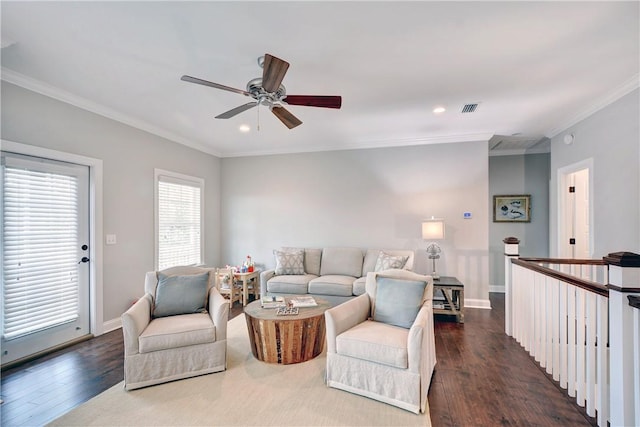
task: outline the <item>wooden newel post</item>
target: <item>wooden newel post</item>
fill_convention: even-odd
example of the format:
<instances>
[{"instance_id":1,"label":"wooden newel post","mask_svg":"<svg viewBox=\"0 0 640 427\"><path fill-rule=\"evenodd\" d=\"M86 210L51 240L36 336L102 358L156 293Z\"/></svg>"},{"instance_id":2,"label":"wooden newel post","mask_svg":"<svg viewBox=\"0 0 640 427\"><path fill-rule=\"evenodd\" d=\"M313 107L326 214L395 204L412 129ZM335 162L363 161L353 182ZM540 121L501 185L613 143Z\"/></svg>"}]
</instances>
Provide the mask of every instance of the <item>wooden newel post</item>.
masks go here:
<instances>
[{"instance_id":1,"label":"wooden newel post","mask_svg":"<svg viewBox=\"0 0 640 427\"><path fill-rule=\"evenodd\" d=\"M520 240L515 237L508 237L503 240L505 247L504 251L505 259L505 332L507 335L512 336L512 306L511 302L512 294L512 265L511 260L519 257L519 246Z\"/></svg>"},{"instance_id":2,"label":"wooden newel post","mask_svg":"<svg viewBox=\"0 0 640 427\"><path fill-rule=\"evenodd\" d=\"M640 389L635 383L640 367L638 360L634 361L634 346L637 346L640 338L634 330L634 308L629 305L628 295L640 295L640 255L628 252L616 252L602 258L609 266L609 313L610 371L609 375L610 383L610 426L634 426L640 424L640 413L636 413L634 406L639 397Z\"/></svg>"}]
</instances>

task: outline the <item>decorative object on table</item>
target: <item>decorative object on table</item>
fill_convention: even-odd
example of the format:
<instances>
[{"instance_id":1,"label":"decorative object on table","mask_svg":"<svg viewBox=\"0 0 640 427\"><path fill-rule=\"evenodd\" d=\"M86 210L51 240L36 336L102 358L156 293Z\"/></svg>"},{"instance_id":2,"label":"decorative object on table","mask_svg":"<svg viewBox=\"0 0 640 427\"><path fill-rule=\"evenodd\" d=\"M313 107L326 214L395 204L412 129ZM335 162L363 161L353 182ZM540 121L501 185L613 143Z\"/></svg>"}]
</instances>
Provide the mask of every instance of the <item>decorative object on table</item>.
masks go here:
<instances>
[{"instance_id":1,"label":"decorative object on table","mask_svg":"<svg viewBox=\"0 0 640 427\"><path fill-rule=\"evenodd\" d=\"M245 263L246 267L246 272L253 272L254 270L254 264L251 256L249 255L247 255Z\"/></svg>"},{"instance_id":2,"label":"decorative object on table","mask_svg":"<svg viewBox=\"0 0 640 427\"><path fill-rule=\"evenodd\" d=\"M287 306L285 299L281 296L266 295L260 299L262 308L268 309L273 308L278 308Z\"/></svg>"},{"instance_id":3,"label":"decorative object on table","mask_svg":"<svg viewBox=\"0 0 640 427\"><path fill-rule=\"evenodd\" d=\"M428 241L445 239L445 227L444 220L432 217L422 222L422 239ZM439 276L436 271L436 262L435 260L440 258L440 254L442 251L439 245L434 242L430 242L426 249L428 256L428 258L432 260L432 276L434 280L438 280Z\"/></svg>"},{"instance_id":4,"label":"decorative object on table","mask_svg":"<svg viewBox=\"0 0 640 427\"><path fill-rule=\"evenodd\" d=\"M529 195L493 195L493 222L530 222L531 196Z\"/></svg>"},{"instance_id":5,"label":"decorative object on table","mask_svg":"<svg viewBox=\"0 0 640 427\"><path fill-rule=\"evenodd\" d=\"M289 302L292 307L313 307L317 306L317 304L315 300L312 296L298 296L290 298Z\"/></svg>"},{"instance_id":6,"label":"decorative object on table","mask_svg":"<svg viewBox=\"0 0 640 427\"><path fill-rule=\"evenodd\" d=\"M281 316L296 315L299 313L299 309L296 307L280 307L276 309L276 315Z\"/></svg>"}]
</instances>

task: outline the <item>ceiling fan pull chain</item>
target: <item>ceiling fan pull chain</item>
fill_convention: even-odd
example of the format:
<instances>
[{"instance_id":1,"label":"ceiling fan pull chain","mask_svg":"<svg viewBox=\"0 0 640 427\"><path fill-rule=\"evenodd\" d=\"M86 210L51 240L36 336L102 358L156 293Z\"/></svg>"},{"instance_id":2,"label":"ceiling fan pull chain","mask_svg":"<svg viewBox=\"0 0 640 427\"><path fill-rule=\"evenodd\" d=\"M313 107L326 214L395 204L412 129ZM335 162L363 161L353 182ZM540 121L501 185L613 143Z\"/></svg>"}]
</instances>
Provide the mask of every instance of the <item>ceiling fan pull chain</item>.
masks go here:
<instances>
[{"instance_id":1,"label":"ceiling fan pull chain","mask_svg":"<svg viewBox=\"0 0 640 427\"><path fill-rule=\"evenodd\" d=\"M259 133L260 129L260 105L258 105L257 108L257 130Z\"/></svg>"}]
</instances>

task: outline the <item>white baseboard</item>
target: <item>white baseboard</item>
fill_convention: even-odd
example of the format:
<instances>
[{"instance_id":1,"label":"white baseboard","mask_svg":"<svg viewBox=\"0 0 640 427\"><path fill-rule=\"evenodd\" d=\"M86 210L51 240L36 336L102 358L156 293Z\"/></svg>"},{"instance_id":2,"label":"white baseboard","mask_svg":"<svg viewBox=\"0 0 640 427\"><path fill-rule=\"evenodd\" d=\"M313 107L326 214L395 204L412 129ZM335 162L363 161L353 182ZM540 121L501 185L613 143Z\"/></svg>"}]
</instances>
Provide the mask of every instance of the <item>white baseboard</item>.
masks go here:
<instances>
[{"instance_id":1,"label":"white baseboard","mask_svg":"<svg viewBox=\"0 0 640 427\"><path fill-rule=\"evenodd\" d=\"M467 308L492 309L491 308L490 300L482 299L466 299L465 297L465 302L464 307Z\"/></svg>"},{"instance_id":2,"label":"white baseboard","mask_svg":"<svg viewBox=\"0 0 640 427\"><path fill-rule=\"evenodd\" d=\"M489 286L489 292L492 293L505 293L505 287L503 286Z\"/></svg>"},{"instance_id":3,"label":"white baseboard","mask_svg":"<svg viewBox=\"0 0 640 427\"><path fill-rule=\"evenodd\" d=\"M121 319L119 318L115 318L117 319L112 319L103 323L103 333L111 332L112 331L118 329L122 327Z\"/></svg>"}]
</instances>

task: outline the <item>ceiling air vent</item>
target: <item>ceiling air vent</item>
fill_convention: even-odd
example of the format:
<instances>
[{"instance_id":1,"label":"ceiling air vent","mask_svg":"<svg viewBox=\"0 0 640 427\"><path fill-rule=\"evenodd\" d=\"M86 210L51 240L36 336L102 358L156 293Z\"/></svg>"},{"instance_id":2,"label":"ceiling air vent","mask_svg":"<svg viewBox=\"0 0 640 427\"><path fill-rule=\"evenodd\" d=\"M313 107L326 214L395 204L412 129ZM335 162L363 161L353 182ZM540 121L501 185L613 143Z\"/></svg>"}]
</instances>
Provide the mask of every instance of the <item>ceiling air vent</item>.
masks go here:
<instances>
[{"instance_id":1,"label":"ceiling air vent","mask_svg":"<svg viewBox=\"0 0 640 427\"><path fill-rule=\"evenodd\" d=\"M475 111L478 106L478 104L477 103L473 103L471 104L465 104L463 107L461 112L464 113L470 113L475 112Z\"/></svg>"}]
</instances>

